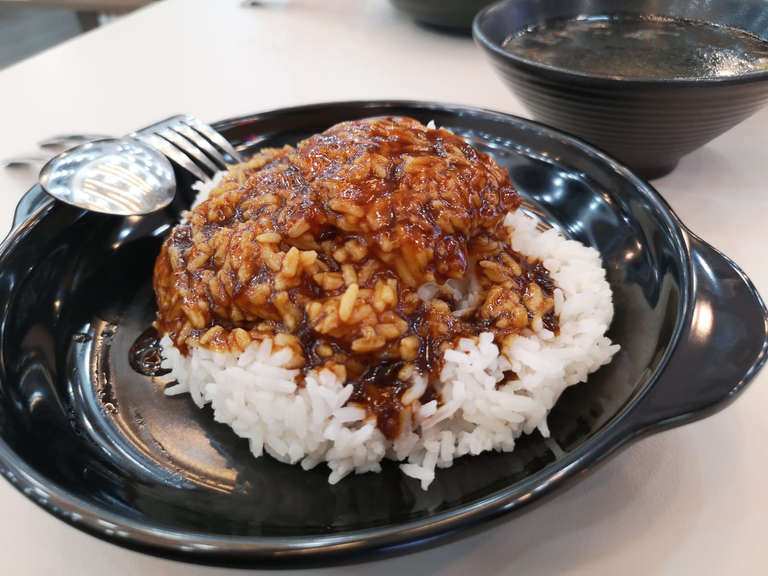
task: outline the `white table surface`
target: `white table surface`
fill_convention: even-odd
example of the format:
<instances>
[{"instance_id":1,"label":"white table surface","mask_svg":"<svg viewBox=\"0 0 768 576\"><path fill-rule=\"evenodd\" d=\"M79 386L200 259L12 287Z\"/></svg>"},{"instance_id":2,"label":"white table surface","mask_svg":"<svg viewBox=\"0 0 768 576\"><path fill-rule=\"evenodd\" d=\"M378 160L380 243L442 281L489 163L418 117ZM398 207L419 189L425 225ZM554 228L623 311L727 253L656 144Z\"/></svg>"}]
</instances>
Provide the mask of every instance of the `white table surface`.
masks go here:
<instances>
[{"instance_id":1,"label":"white table surface","mask_svg":"<svg viewBox=\"0 0 768 576\"><path fill-rule=\"evenodd\" d=\"M37 140L61 132L96 132L120 135L176 113L192 113L208 121L295 104L337 100L393 98L435 100L486 107L524 116L528 115L497 78L470 39L442 35L420 28L392 10L385 0L272 0L257 8L241 9L238 0L167 0L0 72L0 158L35 149ZM768 371L763 371L734 405L711 418L643 440L582 481L539 508L497 528L452 545L377 563L315 571L319 574L529 574L768 574L765 552L768 533L768 449L764 440L768 437ZM689 227L740 264L764 295L768 295L768 113L767 109L685 159L673 174L653 183ZM0 573L10 575L213 575L223 571L156 559L116 547L75 530L38 508L5 482L0 482ZM34 170L0 170L0 236L10 228L14 205L35 179Z\"/></svg>"}]
</instances>

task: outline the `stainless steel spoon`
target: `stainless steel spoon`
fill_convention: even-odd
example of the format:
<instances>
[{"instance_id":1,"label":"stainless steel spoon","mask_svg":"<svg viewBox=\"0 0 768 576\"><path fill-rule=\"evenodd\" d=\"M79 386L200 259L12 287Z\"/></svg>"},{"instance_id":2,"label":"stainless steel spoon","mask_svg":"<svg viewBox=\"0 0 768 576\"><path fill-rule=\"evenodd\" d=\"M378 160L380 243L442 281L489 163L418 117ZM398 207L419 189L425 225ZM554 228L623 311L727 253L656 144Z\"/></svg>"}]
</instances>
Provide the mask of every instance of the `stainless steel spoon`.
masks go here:
<instances>
[{"instance_id":1,"label":"stainless steel spoon","mask_svg":"<svg viewBox=\"0 0 768 576\"><path fill-rule=\"evenodd\" d=\"M48 194L59 200L85 209L113 215L136 215L150 213L164 208L170 204L176 193L176 182L173 169L168 159L152 148L136 140L124 139L103 139L77 146L51 159L43 168L40 174L40 184Z\"/></svg>"}]
</instances>

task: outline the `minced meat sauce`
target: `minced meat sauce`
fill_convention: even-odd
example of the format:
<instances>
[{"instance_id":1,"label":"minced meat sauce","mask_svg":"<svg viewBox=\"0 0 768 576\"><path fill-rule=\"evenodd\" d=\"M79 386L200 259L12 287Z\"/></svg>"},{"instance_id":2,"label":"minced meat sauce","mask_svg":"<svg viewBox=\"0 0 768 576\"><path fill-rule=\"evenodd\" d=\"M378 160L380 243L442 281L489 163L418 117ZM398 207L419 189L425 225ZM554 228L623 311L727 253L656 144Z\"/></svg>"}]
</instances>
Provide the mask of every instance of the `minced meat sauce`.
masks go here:
<instances>
[{"instance_id":1,"label":"minced meat sauce","mask_svg":"<svg viewBox=\"0 0 768 576\"><path fill-rule=\"evenodd\" d=\"M518 208L520 202L505 169L446 129L431 129L410 118L386 117L342 123L293 147L263 150L248 162L232 168L206 201L196 207L165 241L155 266L154 282L159 309L157 326L185 354L189 346L201 346L222 352L243 350L254 340L273 338L277 347L288 346L295 351L295 366L308 370L325 366L356 387L350 401L365 407L388 438L396 437L401 425L401 397L409 385L407 375L415 368L431 382L420 402L438 399L443 352L461 338L491 331L499 345L537 321L557 333L552 280L541 262L512 251L502 221L507 213ZM477 305L468 307L455 297L458 289L466 292L471 273L477 278ZM428 298L420 297L419 288L435 282Z\"/></svg>"}]
</instances>

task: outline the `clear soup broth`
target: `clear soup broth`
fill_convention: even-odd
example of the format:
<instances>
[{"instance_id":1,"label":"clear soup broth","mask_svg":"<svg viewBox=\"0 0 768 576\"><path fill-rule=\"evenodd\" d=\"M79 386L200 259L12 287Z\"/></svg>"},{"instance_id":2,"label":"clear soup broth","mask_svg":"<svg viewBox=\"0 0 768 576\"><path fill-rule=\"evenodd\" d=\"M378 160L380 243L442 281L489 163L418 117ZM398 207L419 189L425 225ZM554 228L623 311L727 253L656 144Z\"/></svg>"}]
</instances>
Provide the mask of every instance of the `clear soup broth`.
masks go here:
<instances>
[{"instance_id":1,"label":"clear soup broth","mask_svg":"<svg viewBox=\"0 0 768 576\"><path fill-rule=\"evenodd\" d=\"M509 52L540 63L575 71L614 76L681 78L711 78L731 76L768 69L768 42L741 30L699 22L665 18L630 16L597 16L584 19L551 22L508 37L501 46Z\"/></svg>"}]
</instances>

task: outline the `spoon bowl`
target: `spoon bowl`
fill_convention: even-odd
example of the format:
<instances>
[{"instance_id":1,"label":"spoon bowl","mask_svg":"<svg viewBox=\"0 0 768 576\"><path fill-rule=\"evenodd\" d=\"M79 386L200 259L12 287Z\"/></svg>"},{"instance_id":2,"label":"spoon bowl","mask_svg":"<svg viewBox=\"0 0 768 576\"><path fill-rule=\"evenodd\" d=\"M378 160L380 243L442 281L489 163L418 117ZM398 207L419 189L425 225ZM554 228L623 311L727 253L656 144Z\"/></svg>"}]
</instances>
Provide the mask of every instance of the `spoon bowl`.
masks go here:
<instances>
[{"instance_id":1,"label":"spoon bowl","mask_svg":"<svg viewBox=\"0 0 768 576\"><path fill-rule=\"evenodd\" d=\"M104 139L80 145L54 157L43 168L40 174L40 184L49 195L63 202L88 210L115 215L138 215L151 213L162 209L169 205L175 196L176 182L174 171L168 159L150 147L138 141L126 139Z\"/></svg>"}]
</instances>

